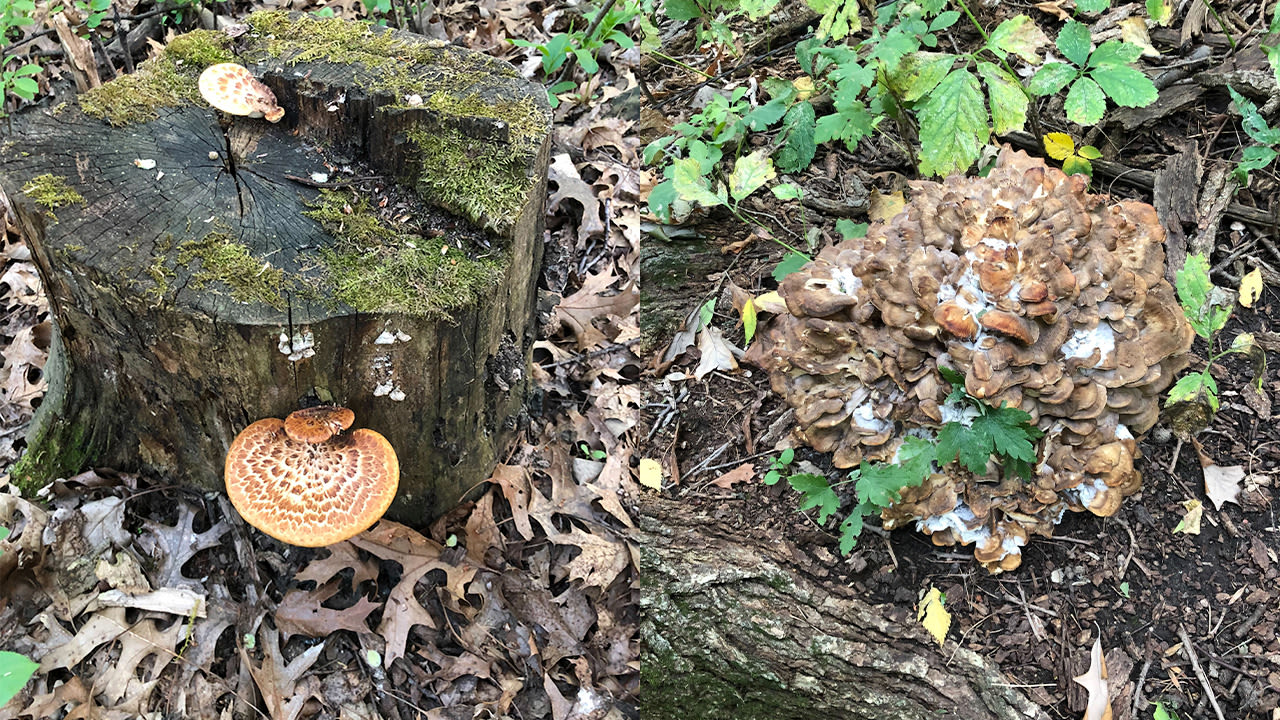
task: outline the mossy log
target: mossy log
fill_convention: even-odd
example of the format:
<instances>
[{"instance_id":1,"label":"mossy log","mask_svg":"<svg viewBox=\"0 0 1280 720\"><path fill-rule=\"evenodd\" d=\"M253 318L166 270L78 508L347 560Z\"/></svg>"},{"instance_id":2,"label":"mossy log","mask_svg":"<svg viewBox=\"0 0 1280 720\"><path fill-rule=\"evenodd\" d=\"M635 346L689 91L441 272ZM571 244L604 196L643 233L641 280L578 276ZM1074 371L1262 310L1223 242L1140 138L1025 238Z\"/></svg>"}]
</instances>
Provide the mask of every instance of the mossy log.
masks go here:
<instances>
[{"instance_id":1,"label":"mossy log","mask_svg":"<svg viewBox=\"0 0 1280 720\"><path fill-rule=\"evenodd\" d=\"M92 465L133 470L220 491L224 453L239 429L262 417L281 417L311 401L335 402L355 410L356 424L385 434L400 455L401 492L389 515L419 524L443 513L488 475L516 426L528 385L551 119L543 90L492 58L420 37L337 20L271 12L252 15L239 35L204 30L175 38L162 54L130 74L51 110L22 113L0 149L0 186L8 193L49 295L57 329L48 375L50 390L29 432L27 453L12 474L28 486ZM219 62L240 62L271 89L287 114L279 123L220 114L200 98L196 80L203 68Z\"/></svg>"},{"instance_id":2,"label":"mossy log","mask_svg":"<svg viewBox=\"0 0 1280 720\"><path fill-rule=\"evenodd\" d=\"M649 498L642 506L633 540L638 547L641 584L642 714L646 720L812 720L922 720L943 717L967 720L1042 720L1048 716L1011 686L996 666L975 653L949 643L941 649L916 622L911 608L866 603L852 587L816 581L811 568L773 539L754 536L719 519L738 512L732 505L711 513L663 499Z\"/></svg>"}]
</instances>

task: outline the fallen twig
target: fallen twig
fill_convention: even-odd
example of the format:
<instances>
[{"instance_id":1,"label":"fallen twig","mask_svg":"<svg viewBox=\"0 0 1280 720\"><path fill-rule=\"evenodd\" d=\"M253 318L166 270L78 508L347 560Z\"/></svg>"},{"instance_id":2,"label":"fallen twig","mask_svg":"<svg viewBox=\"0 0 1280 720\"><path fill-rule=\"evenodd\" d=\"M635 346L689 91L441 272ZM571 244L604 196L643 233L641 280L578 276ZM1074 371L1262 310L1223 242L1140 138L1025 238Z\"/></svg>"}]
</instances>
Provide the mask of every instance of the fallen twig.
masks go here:
<instances>
[{"instance_id":1,"label":"fallen twig","mask_svg":"<svg viewBox=\"0 0 1280 720\"><path fill-rule=\"evenodd\" d=\"M1218 720L1226 720L1213 691L1208 677L1200 665L1196 652L1184 626L1179 625L1179 636L1182 643L1183 649L1191 663L1194 672L1205 692Z\"/></svg>"}]
</instances>

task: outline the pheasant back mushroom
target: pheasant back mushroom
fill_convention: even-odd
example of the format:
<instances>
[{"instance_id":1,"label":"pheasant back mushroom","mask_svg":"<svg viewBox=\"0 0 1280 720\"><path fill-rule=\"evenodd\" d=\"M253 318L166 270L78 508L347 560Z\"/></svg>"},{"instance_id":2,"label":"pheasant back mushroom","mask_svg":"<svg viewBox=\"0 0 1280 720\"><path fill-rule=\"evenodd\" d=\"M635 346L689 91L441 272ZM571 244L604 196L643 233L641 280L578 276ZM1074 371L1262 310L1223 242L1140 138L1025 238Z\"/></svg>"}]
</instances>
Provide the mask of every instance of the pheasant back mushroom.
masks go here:
<instances>
[{"instance_id":1,"label":"pheasant back mushroom","mask_svg":"<svg viewBox=\"0 0 1280 720\"><path fill-rule=\"evenodd\" d=\"M779 290L790 313L779 316L747 356L770 371L771 387L795 408L799 437L846 469L864 460L891 462L907 433L928 435L949 421L966 421L963 408L946 404L951 388L937 368L950 367L964 376L966 392L988 405L1020 407L1045 434L1036 447L1038 462L1029 481L1001 476L998 467L979 477L952 462L882 513L888 529L913 521L939 545L974 544L977 559L992 572L1016 567L1030 534L1049 536L1067 508L1109 516L1142 482L1132 463L1138 455L1136 438L1156 423L1160 393L1184 366L1193 334L1164 275L1163 230L1151 205L1086 193L1087 182L1006 147L987 178L949 177L943 182L916 182L906 210L860 237L828 247L812 262L784 279Z\"/></svg>"},{"instance_id":2,"label":"pheasant back mushroom","mask_svg":"<svg viewBox=\"0 0 1280 720\"><path fill-rule=\"evenodd\" d=\"M214 107L229 114L256 118L263 117L274 124L284 117L285 111L278 106L273 91L257 79L243 66L233 63L219 63L206 68L198 79L198 88L203 98Z\"/></svg>"},{"instance_id":3,"label":"pheasant back mushroom","mask_svg":"<svg viewBox=\"0 0 1280 720\"><path fill-rule=\"evenodd\" d=\"M336 432L316 442L295 439L288 426L311 427L318 414L343 419L350 414L345 429L355 417L345 408L324 408L325 413L317 413L315 408L292 414L286 421L270 417L249 425L233 441L225 461L225 481L230 500L247 523L282 542L303 547L319 547L339 542L366 530L384 514L394 498L398 486L399 466L395 451L381 434L364 428L345 434Z\"/></svg>"}]
</instances>

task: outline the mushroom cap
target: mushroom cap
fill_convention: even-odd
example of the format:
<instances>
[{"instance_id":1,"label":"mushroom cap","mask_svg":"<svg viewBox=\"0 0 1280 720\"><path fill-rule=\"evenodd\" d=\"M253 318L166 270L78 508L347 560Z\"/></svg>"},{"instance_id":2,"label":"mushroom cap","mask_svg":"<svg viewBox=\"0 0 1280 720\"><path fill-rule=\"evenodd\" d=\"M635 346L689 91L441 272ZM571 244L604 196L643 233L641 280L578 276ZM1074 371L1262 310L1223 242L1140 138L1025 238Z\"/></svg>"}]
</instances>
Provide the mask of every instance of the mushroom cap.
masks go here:
<instances>
[{"instance_id":1,"label":"mushroom cap","mask_svg":"<svg viewBox=\"0 0 1280 720\"><path fill-rule=\"evenodd\" d=\"M296 441L306 443L317 443L324 442L352 425L355 417L354 412L346 408L330 405L323 405L294 411L284 420L284 429L290 438Z\"/></svg>"},{"instance_id":2,"label":"mushroom cap","mask_svg":"<svg viewBox=\"0 0 1280 720\"><path fill-rule=\"evenodd\" d=\"M219 63L205 68L198 80L198 87L202 97L214 107L230 114L251 117L264 117L272 123L278 122L284 115L284 109L279 107L272 90L259 81L243 66L233 63Z\"/></svg>"},{"instance_id":3,"label":"mushroom cap","mask_svg":"<svg viewBox=\"0 0 1280 720\"><path fill-rule=\"evenodd\" d=\"M382 434L362 428L318 443L296 442L285 430L285 421L269 417L249 425L233 440L225 462L225 480L230 500L247 523L282 542L303 547L321 547L345 540L369 528L385 513L397 491L400 467L393 448Z\"/></svg>"}]
</instances>

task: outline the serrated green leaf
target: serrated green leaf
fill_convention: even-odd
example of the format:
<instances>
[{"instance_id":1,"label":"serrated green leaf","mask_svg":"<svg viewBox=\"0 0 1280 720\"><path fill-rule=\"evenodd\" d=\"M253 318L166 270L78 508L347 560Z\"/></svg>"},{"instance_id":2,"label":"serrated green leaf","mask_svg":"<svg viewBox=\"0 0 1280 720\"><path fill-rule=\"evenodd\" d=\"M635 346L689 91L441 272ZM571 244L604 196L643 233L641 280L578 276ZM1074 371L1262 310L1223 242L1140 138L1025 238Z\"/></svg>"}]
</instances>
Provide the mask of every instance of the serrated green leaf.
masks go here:
<instances>
[{"instance_id":1,"label":"serrated green leaf","mask_svg":"<svg viewBox=\"0 0 1280 720\"><path fill-rule=\"evenodd\" d=\"M897 95L905 102L913 102L929 93L945 78L955 64L956 56L942 53L917 52L905 57L894 69L886 74L886 80L892 92Z\"/></svg>"},{"instance_id":2,"label":"serrated green leaf","mask_svg":"<svg viewBox=\"0 0 1280 720\"><path fill-rule=\"evenodd\" d=\"M769 102L755 108L744 116L744 122L747 128L753 131L762 131L775 123L787 113L788 107L786 99L782 98L774 98Z\"/></svg>"},{"instance_id":3,"label":"serrated green leaf","mask_svg":"<svg viewBox=\"0 0 1280 720\"><path fill-rule=\"evenodd\" d=\"M1080 67L1085 67L1091 50L1091 38L1089 28L1085 25L1077 21L1071 20L1066 23L1060 32L1056 41L1056 45L1065 58Z\"/></svg>"},{"instance_id":4,"label":"serrated green leaf","mask_svg":"<svg viewBox=\"0 0 1280 720\"><path fill-rule=\"evenodd\" d=\"M793 488L802 494L803 498L799 510L802 512L812 508L817 508L819 512L817 520L820 524L824 524L830 516L839 510L840 500L824 476L802 473L790 476L788 480Z\"/></svg>"},{"instance_id":5,"label":"serrated green leaf","mask_svg":"<svg viewBox=\"0 0 1280 720\"><path fill-rule=\"evenodd\" d=\"M777 198L781 200L792 200L802 198L802 190L799 186L792 183L781 183L770 188L771 193Z\"/></svg>"},{"instance_id":6,"label":"serrated green leaf","mask_svg":"<svg viewBox=\"0 0 1280 720\"><path fill-rule=\"evenodd\" d=\"M1154 102L1158 96L1158 92L1151 80L1139 70L1126 66L1108 65L1091 69L1088 74L1116 104L1125 107L1144 107Z\"/></svg>"},{"instance_id":7,"label":"serrated green leaf","mask_svg":"<svg viewBox=\"0 0 1280 720\"><path fill-rule=\"evenodd\" d=\"M666 16L673 20L680 21L685 21L699 18L702 14L702 10L694 0L666 0L663 4L663 11Z\"/></svg>"},{"instance_id":8,"label":"serrated green leaf","mask_svg":"<svg viewBox=\"0 0 1280 720\"><path fill-rule=\"evenodd\" d=\"M861 30L861 24L858 14L858 0L846 0L842 2L836 2L831 4L830 8L823 13L816 36L823 39L828 38L837 42L842 40L850 34Z\"/></svg>"},{"instance_id":9,"label":"serrated green leaf","mask_svg":"<svg viewBox=\"0 0 1280 720\"><path fill-rule=\"evenodd\" d=\"M1211 299L1215 289L1209 276L1209 266L1205 257L1199 254L1187 255L1183 266L1175 276L1175 285L1180 303L1189 322L1196 333L1207 340L1225 325L1230 313L1229 309L1213 305Z\"/></svg>"},{"instance_id":10,"label":"serrated green leaf","mask_svg":"<svg viewBox=\"0 0 1280 720\"><path fill-rule=\"evenodd\" d=\"M1077 155L1073 155L1066 158L1063 162L1063 172L1069 175L1080 174L1092 177L1092 164L1085 158Z\"/></svg>"},{"instance_id":11,"label":"serrated green leaf","mask_svg":"<svg viewBox=\"0 0 1280 720\"><path fill-rule=\"evenodd\" d=\"M766 150L757 150L747 155L738 158L729 177L729 188L730 196L735 200L740 201L748 196L768 182L776 177L772 159L768 155Z\"/></svg>"},{"instance_id":12,"label":"serrated green leaf","mask_svg":"<svg viewBox=\"0 0 1280 720\"><path fill-rule=\"evenodd\" d=\"M983 424L993 441L994 452L1003 457L1032 463L1037 459L1032 441L1042 436L1042 431L1030 424L1031 416L1021 409L1013 407L1002 407L997 409L993 409L975 419L974 425Z\"/></svg>"},{"instance_id":13,"label":"serrated green leaf","mask_svg":"<svg viewBox=\"0 0 1280 720\"><path fill-rule=\"evenodd\" d=\"M1110 0L1077 0L1076 7L1079 12L1090 13L1099 13L1108 9L1110 4Z\"/></svg>"},{"instance_id":14,"label":"serrated green leaf","mask_svg":"<svg viewBox=\"0 0 1280 720\"><path fill-rule=\"evenodd\" d=\"M977 70L987 84L989 102L995 133L1002 134L1023 129L1027 118L1028 101L1020 83L1001 68L992 63L983 61L978 63Z\"/></svg>"},{"instance_id":15,"label":"serrated green leaf","mask_svg":"<svg viewBox=\"0 0 1280 720\"><path fill-rule=\"evenodd\" d=\"M810 258L801 253L795 252L789 252L779 263L774 269L771 274L775 281L780 282L788 275L799 270L810 261Z\"/></svg>"},{"instance_id":16,"label":"serrated green leaf","mask_svg":"<svg viewBox=\"0 0 1280 720\"><path fill-rule=\"evenodd\" d=\"M864 515L860 509L856 508L839 526L840 534L839 547L842 555L849 555L856 546L864 525L863 519Z\"/></svg>"},{"instance_id":17,"label":"serrated green leaf","mask_svg":"<svg viewBox=\"0 0 1280 720\"><path fill-rule=\"evenodd\" d=\"M842 109L837 103L837 113L825 115L816 122L814 140L817 145L833 140L842 140L849 151L854 151L859 141L872 133L880 117L870 115L863 103L859 101Z\"/></svg>"},{"instance_id":18,"label":"serrated green leaf","mask_svg":"<svg viewBox=\"0 0 1280 720\"><path fill-rule=\"evenodd\" d=\"M965 379L963 375L955 369L942 365L938 365L937 369L944 380L953 386L953 388L963 389L965 383Z\"/></svg>"},{"instance_id":19,"label":"serrated green leaf","mask_svg":"<svg viewBox=\"0 0 1280 720\"><path fill-rule=\"evenodd\" d=\"M1106 103L1106 96L1098 84L1088 77L1080 77L1071 86L1066 97L1064 107L1067 119L1081 125L1092 125L1097 123L1102 117L1105 111Z\"/></svg>"},{"instance_id":20,"label":"serrated green leaf","mask_svg":"<svg viewBox=\"0 0 1280 720\"><path fill-rule=\"evenodd\" d=\"M1242 126L1248 136L1256 142L1271 145L1280 144L1280 129L1272 129L1261 115L1254 103L1239 93L1233 87L1228 86L1228 91L1242 117Z\"/></svg>"},{"instance_id":21,"label":"serrated green leaf","mask_svg":"<svg viewBox=\"0 0 1280 720\"><path fill-rule=\"evenodd\" d=\"M1079 69L1066 63L1054 62L1048 62L1031 78L1027 88L1034 94L1043 96L1055 94L1064 88L1079 75Z\"/></svg>"},{"instance_id":22,"label":"serrated green leaf","mask_svg":"<svg viewBox=\"0 0 1280 720\"><path fill-rule=\"evenodd\" d=\"M1041 59L1037 51L1049 42L1048 38L1035 22L1027 15L1019 15L1002 21L991 33L986 48L1002 58L1008 53L1015 54L1030 63L1038 64Z\"/></svg>"},{"instance_id":23,"label":"serrated green leaf","mask_svg":"<svg viewBox=\"0 0 1280 720\"><path fill-rule=\"evenodd\" d=\"M1112 40L1103 43L1090 55L1088 63L1089 67L1099 67L1111 65L1128 65L1136 61L1142 54L1142 48L1134 44Z\"/></svg>"},{"instance_id":24,"label":"serrated green leaf","mask_svg":"<svg viewBox=\"0 0 1280 720\"><path fill-rule=\"evenodd\" d=\"M925 175L945 175L951 172L966 170L977 158L990 133L989 118L979 82L975 76L966 69L960 68L949 73L923 103L919 111L921 149L919 171Z\"/></svg>"},{"instance_id":25,"label":"serrated green leaf","mask_svg":"<svg viewBox=\"0 0 1280 720\"><path fill-rule=\"evenodd\" d=\"M712 207L726 203L727 199L713 192L710 188L710 181L701 174L701 168L696 158L682 158L672 163L674 188L679 196L691 202L697 202L706 207Z\"/></svg>"},{"instance_id":26,"label":"serrated green leaf","mask_svg":"<svg viewBox=\"0 0 1280 720\"><path fill-rule=\"evenodd\" d=\"M777 162L778 168L785 172L791 173L798 172L809 166L816 153L815 133L816 129L816 115L813 105L808 102L799 102L787 112L783 122L783 127L786 133L786 140L778 153Z\"/></svg>"}]
</instances>

